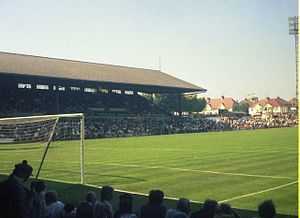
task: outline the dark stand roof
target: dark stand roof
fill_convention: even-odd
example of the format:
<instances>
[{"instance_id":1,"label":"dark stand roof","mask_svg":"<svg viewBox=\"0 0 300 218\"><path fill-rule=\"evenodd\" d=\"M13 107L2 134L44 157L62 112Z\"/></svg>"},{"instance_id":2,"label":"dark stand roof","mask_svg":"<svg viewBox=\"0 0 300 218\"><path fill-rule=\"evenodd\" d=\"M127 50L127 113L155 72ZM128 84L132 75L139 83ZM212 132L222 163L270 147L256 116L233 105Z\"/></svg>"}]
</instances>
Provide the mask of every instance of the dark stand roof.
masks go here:
<instances>
[{"instance_id":1,"label":"dark stand roof","mask_svg":"<svg viewBox=\"0 0 300 218\"><path fill-rule=\"evenodd\" d=\"M140 91L159 92L176 92L180 93L189 92L205 92L206 90L200 87L176 78L165 73L155 70L122 66L69 60L44 57L12 53L0 52L0 73L5 74L36 77L42 77L47 78L68 80L87 81L108 84L118 84L118 86L123 85L127 88L139 89Z\"/></svg>"}]
</instances>

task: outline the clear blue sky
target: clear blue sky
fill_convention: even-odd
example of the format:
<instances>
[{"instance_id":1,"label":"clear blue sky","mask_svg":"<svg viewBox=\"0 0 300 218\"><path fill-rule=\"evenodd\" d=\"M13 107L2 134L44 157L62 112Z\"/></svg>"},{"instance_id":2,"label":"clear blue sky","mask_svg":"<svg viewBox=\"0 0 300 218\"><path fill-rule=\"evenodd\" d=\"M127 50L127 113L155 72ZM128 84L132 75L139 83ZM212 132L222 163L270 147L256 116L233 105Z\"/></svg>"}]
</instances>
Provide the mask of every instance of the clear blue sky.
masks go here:
<instances>
[{"instance_id":1,"label":"clear blue sky","mask_svg":"<svg viewBox=\"0 0 300 218\"><path fill-rule=\"evenodd\" d=\"M240 99L250 93L255 93L258 97L275 96L281 96L287 98L295 97L295 55L293 38L288 34L288 17L299 14L297 0L193 0L180 1L168 0L112 0L108 1L94 0L25 0L0 0L0 51L15 52L54 57L98 62L157 69L160 55L162 64L162 71L208 89L207 96L215 97L223 95L230 96Z\"/></svg>"}]
</instances>

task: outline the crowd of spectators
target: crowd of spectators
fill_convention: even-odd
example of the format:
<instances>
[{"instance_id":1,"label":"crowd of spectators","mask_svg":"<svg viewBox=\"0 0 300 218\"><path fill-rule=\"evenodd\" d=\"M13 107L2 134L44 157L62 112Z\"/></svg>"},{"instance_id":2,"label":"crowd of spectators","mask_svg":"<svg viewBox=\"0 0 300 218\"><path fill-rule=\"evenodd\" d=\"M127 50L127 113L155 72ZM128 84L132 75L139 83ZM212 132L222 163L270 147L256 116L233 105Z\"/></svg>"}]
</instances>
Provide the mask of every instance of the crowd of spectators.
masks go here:
<instances>
[{"instance_id":1,"label":"crowd of spectators","mask_svg":"<svg viewBox=\"0 0 300 218\"><path fill-rule=\"evenodd\" d=\"M207 132L216 131L225 131L249 129L271 128L290 127L297 126L298 122L296 115L285 115L274 117L267 119L248 117L239 118L223 117L206 118L200 117L186 117L157 115L155 116L121 116L86 117L85 125L85 138L104 138L157 135L169 134ZM13 142L18 142L47 140L54 124L54 120L47 121L42 121L38 123L28 123L0 125L0 138L2 141ZM59 140L78 139L80 136L80 123L78 119L61 119L58 124L54 134L54 139Z\"/></svg>"},{"instance_id":2,"label":"crowd of spectators","mask_svg":"<svg viewBox=\"0 0 300 218\"><path fill-rule=\"evenodd\" d=\"M131 194L126 193L119 196L119 205L116 211L114 211L112 203L114 189L109 186L103 186L101 190L101 196L98 200L96 193L92 191L88 191L83 201L77 205L70 204L59 200L58 195L55 191L48 191L44 182L36 180L31 182L29 190L25 185L32 173L32 168L25 160L22 163L16 164L12 174L5 180L0 183L0 217L3 218L139 218L223 218L239 218L240 216L229 204L223 203L218 203L217 201L208 199L203 204L198 210L191 212L190 200L181 197L177 202L176 208L167 208L164 204L164 193L160 190L150 190L148 198L148 202L140 208L135 211L133 206L133 198ZM258 206L258 213L260 218L273 218L276 214L275 206L271 200L266 200Z\"/></svg>"},{"instance_id":3,"label":"crowd of spectators","mask_svg":"<svg viewBox=\"0 0 300 218\"><path fill-rule=\"evenodd\" d=\"M107 116L91 118L86 118L85 133L86 138L95 138L118 137L138 136L157 135L167 134L188 133L219 131L225 131L249 129L274 128L293 127L298 125L298 119L296 115L287 115L287 114L266 119L250 117L250 116L240 118L224 117L215 117L211 118L199 117L186 117L157 115L155 116L117 116L113 117ZM58 133L57 137L66 139L74 137L74 135L79 135L79 125L72 125L67 123L59 124L58 127Z\"/></svg>"},{"instance_id":4,"label":"crowd of spectators","mask_svg":"<svg viewBox=\"0 0 300 218\"><path fill-rule=\"evenodd\" d=\"M185 117L155 115L157 116L148 116L129 116L105 117L87 118L85 124L85 138L95 138L118 137L139 136L156 135L169 134L184 133L201 132L216 131L229 130L230 126L227 124L210 119ZM56 139L73 139L76 135L78 138L80 131L79 123L74 123L70 122L62 122L58 123L58 127L56 133Z\"/></svg>"},{"instance_id":5,"label":"crowd of spectators","mask_svg":"<svg viewBox=\"0 0 300 218\"><path fill-rule=\"evenodd\" d=\"M41 90L30 91L17 89L15 95L12 93L2 93L4 100L0 106L0 117L11 116L18 116L65 113L71 113L84 112L86 117L85 128L85 134L86 138L120 137L185 133L250 129L290 127L298 125L298 118L296 113L290 113L267 117L254 117L246 116L239 118L226 116L214 117L200 117L174 116L155 105L144 97L137 94L130 95L126 94L108 93L96 93L98 94L72 91L60 92L52 93L47 91ZM23 126L20 125L15 127L0 125L0 138L4 140L23 141L47 138L51 124L41 124L41 128L37 128L29 123ZM80 131L80 127L78 123L72 121L70 122L59 122L57 130L54 136L55 139L74 139L79 137Z\"/></svg>"},{"instance_id":6,"label":"crowd of spectators","mask_svg":"<svg viewBox=\"0 0 300 218\"><path fill-rule=\"evenodd\" d=\"M249 116L237 119L234 119L229 117L225 117L221 118L220 122L222 122L226 125L230 127L230 129L236 130L245 129L251 129L272 128L278 128L289 127L293 127L298 125L298 118L297 114L293 113L289 113L287 114L282 114L274 116L267 117L261 118L263 117L251 117Z\"/></svg>"}]
</instances>

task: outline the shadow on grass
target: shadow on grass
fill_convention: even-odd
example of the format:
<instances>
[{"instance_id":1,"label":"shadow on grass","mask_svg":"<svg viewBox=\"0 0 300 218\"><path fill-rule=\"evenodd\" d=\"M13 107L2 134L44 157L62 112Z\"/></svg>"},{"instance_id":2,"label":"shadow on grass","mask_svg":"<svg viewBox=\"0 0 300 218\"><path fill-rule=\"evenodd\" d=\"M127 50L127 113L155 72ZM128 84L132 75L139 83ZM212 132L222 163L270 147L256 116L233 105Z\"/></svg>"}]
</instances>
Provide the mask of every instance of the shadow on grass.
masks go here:
<instances>
[{"instance_id":1,"label":"shadow on grass","mask_svg":"<svg viewBox=\"0 0 300 218\"><path fill-rule=\"evenodd\" d=\"M92 186L77 184L73 184L61 182L57 182L49 180L43 180L46 181L48 191L49 190L55 190L58 194L61 201L74 204L76 207L80 202L85 200L85 196L88 191L93 191L97 194L97 198L100 199L100 194L101 188L99 188ZM148 197L144 195L133 194L133 211L139 214L140 209L142 205L143 205L148 201ZM254 211L243 209L234 208L239 215L244 218L249 218L258 217L257 211ZM119 204L118 200L120 195L124 193L120 191L115 191L114 193L113 200L112 204L115 212ZM164 205L168 208L176 208L176 201L172 199L164 199ZM191 210L194 211L198 210L203 204L191 202ZM298 216L278 214L277 213L276 218L295 218ZM5 179L7 175L0 174L0 182Z\"/></svg>"}]
</instances>

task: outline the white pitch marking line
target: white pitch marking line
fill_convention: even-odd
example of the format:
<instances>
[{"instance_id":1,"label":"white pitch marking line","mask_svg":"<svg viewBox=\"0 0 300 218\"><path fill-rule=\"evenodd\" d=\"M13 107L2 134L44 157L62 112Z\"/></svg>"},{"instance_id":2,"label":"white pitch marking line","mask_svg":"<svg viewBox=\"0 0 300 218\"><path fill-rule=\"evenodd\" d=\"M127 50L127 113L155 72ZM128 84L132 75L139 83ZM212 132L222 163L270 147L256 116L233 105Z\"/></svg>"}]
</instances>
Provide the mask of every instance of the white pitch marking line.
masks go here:
<instances>
[{"instance_id":1,"label":"white pitch marking line","mask_svg":"<svg viewBox=\"0 0 300 218\"><path fill-rule=\"evenodd\" d=\"M213 174L223 175L238 176L251 177L262 178L281 179L294 179L290 177L278 176L259 175L253 174L235 173L223 172L211 171L205 170L189 169L181 168L177 168L158 166L146 166L131 164L127 164L109 163L103 163L103 165L119 166L130 167L142 168L151 169L164 169L181 171L192 172L206 173Z\"/></svg>"},{"instance_id":2,"label":"white pitch marking line","mask_svg":"<svg viewBox=\"0 0 300 218\"><path fill-rule=\"evenodd\" d=\"M280 189L294 184L298 183L298 179L297 181L295 181L281 185L273 187L274 188L270 188L263 190L255 192L242 195L238 196L223 200L217 202L221 203L228 202L235 200L238 200L239 199L248 197L264 193Z\"/></svg>"},{"instance_id":3,"label":"white pitch marking line","mask_svg":"<svg viewBox=\"0 0 300 218\"><path fill-rule=\"evenodd\" d=\"M206 170L189 169L183 168L176 168L160 166L146 166L134 164L125 164L113 163L97 162L93 162L91 163L85 163L88 165L92 165L97 164L107 166L115 166L132 167L136 168L153 169L162 169L173 170L189 172L193 172L204 173L222 175L237 176L248 177L261 178L280 179L295 179L291 177L279 176L260 175L254 174L235 173L225 172L212 171ZM67 161L54 161L57 163L75 163L77 164L79 162ZM39 162L38 160L32 160L32 162L36 161ZM11 162L9 161L0 161L1 162Z\"/></svg>"}]
</instances>

